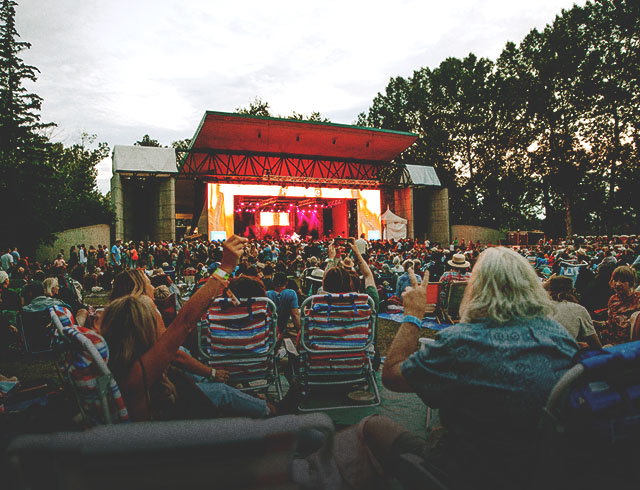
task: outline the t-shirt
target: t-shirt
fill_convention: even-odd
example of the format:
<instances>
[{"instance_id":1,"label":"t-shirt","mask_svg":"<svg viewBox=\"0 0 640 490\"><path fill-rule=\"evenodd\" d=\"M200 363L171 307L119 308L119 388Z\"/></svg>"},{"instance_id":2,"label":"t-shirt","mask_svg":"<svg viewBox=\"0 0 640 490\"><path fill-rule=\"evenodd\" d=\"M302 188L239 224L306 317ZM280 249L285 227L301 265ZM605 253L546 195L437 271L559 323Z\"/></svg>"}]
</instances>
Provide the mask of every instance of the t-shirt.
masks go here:
<instances>
[{"instance_id":1,"label":"t-shirt","mask_svg":"<svg viewBox=\"0 0 640 490\"><path fill-rule=\"evenodd\" d=\"M573 338L577 340L583 341L586 337L591 336L596 334L592 320L586 308L576 303L565 301L556 303L556 312L550 317L568 330Z\"/></svg>"},{"instance_id":2,"label":"t-shirt","mask_svg":"<svg viewBox=\"0 0 640 490\"><path fill-rule=\"evenodd\" d=\"M366 240L362 238L358 238L355 242L356 245L360 253L360 254L364 254L367 252L368 244Z\"/></svg>"},{"instance_id":3,"label":"t-shirt","mask_svg":"<svg viewBox=\"0 0 640 490\"><path fill-rule=\"evenodd\" d=\"M111 264L114 265L114 258L115 260L115 264L120 265L121 263L121 254L120 249L117 245L113 245L111 249Z\"/></svg>"},{"instance_id":4,"label":"t-shirt","mask_svg":"<svg viewBox=\"0 0 640 490\"><path fill-rule=\"evenodd\" d=\"M280 333L285 333L293 309L299 308L297 293L290 289L285 289L278 293L272 289L266 292L268 298L272 300L276 305L278 316L278 329Z\"/></svg>"},{"instance_id":5,"label":"t-shirt","mask_svg":"<svg viewBox=\"0 0 640 490\"><path fill-rule=\"evenodd\" d=\"M0 257L2 269L8 272L14 262L13 256L9 253L6 253Z\"/></svg>"}]
</instances>

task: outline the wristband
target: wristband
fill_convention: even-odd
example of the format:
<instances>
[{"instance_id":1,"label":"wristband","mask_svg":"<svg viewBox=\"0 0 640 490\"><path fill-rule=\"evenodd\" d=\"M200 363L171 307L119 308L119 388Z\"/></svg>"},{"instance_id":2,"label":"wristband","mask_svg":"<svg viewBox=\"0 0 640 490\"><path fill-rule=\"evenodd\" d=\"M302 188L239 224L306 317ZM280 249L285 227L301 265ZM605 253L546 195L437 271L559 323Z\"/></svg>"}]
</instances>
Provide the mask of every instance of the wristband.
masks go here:
<instances>
[{"instance_id":1,"label":"wristband","mask_svg":"<svg viewBox=\"0 0 640 490\"><path fill-rule=\"evenodd\" d=\"M219 267L214 270L213 275L217 276L222 279L226 281L228 281L231 275Z\"/></svg>"},{"instance_id":2,"label":"wristband","mask_svg":"<svg viewBox=\"0 0 640 490\"><path fill-rule=\"evenodd\" d=\"M410 315L405 315L402 320L402 323L410 323L414 325L419 329L423 328L422 327L422 321L418 318L416 316Z\"/></svg>"},{"instance_id":3,"label":"wristband","mask_svg":"<svg viewBox=\"0 0 640 490\"><path fill-rule=\"evenodd\" d=\"M215 368L211 368L211 373L209 379L209 381L214 381L215 379L216 370Z\"/></svg>"}]
</instances>

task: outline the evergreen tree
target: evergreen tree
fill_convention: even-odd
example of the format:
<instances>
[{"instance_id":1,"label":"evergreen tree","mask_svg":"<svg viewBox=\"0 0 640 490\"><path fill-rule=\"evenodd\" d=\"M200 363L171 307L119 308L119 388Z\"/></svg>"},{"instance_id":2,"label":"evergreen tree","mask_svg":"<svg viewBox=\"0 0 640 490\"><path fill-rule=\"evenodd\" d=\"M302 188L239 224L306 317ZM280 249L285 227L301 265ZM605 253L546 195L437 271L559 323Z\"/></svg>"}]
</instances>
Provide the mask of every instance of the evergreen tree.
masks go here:
<instances>
[{"instance_id":1,"label":"evergreen tree","mask_svg":"<svg viewBox=\"0 0 640 490\"><path fill-rule=\"evenodd\" d=\"M30 43L18 41L19 35L16 30L15 23L15 8L18 4L12 0L3 0L0 9L0 154L4 158L14 157L18 154L29 154L42 149L46 146L46 139L39 134L40 130L53 124L44 124L40 122L40 111L42 98L35 94L28 92L23 83L27 80L36 82L38 70L35 66L26 65L20 57L21 52L30 48Z\"/></svg>"}]
</instances>

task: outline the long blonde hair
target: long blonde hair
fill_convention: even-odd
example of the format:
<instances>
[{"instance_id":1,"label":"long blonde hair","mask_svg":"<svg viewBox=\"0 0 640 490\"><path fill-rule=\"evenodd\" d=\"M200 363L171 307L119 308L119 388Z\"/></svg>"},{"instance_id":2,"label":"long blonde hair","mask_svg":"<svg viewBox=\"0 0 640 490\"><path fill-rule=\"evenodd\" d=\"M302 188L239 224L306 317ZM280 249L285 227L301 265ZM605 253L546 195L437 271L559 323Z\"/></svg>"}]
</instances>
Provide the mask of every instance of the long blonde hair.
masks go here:
<instances>
[{"instance_id":1,"label":"long blonde hair","mask_svg":"<svg viewBox=\"0 0 640 490\"><path fill-rule=\"evenodd\" d=\"M552 313L555 309L554 304L540 282L533 268L526 259L514 251L504 247L496 247L488 249L481 253L474 267L460 307L461 322L476 322L484 319L503 324L517 318L531 318Z\"/></svg>"},{"instance_id":2,"label":"long blonde hair","mask_svg":"<svg viewBox=\"0 0 640 490\"><path fill-rule=\"evenodd\" d=\"M129 372L134 362L147 352L157 340L157 330L153 313L153 303L149 297L128 295L114 300L108 304L105 308L101 323L101 332L109 347L109 366L117 378Z\"/></svg>"}]
</instances>

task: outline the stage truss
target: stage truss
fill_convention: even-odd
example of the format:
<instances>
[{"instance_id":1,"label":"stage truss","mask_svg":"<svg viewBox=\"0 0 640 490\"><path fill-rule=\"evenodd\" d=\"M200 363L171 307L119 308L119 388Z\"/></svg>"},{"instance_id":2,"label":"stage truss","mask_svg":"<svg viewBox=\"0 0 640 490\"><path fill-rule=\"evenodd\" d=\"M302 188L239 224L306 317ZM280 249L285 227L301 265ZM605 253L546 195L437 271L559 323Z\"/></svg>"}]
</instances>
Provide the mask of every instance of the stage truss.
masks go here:
<instances>
[{"instance_id":1,"label":"stage truss","mask_svg":"<svg viewBox=\"0 0 640 490\"><path fill-rule=\"evenodd\" d=\"M243 152L237 152L208 149L192 149L187 151L181 172L185 177L196 177L210 182L231 183L261 183L271 185L286 185L336 187L355 187L361 189L379 188L382 171L389 163L368 161L331 159L326 157L305 156Z\"/></svg>"}]
</instances>

